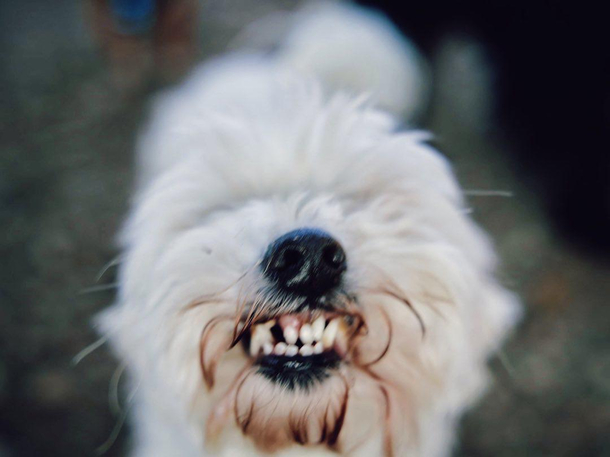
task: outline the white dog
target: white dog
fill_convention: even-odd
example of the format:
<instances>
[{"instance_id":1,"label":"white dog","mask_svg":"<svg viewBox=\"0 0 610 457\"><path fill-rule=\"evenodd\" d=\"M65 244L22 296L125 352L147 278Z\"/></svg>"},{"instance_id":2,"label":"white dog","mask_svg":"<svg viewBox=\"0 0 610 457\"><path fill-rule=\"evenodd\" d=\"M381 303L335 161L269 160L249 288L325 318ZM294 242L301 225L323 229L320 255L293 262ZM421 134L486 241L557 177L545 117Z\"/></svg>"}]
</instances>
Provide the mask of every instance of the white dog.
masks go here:
<instances>
[{"instance_id":1,"label":"white dog","mask_svg":"<svg viewBox=\"0 0 610 457\"><path fill-rule=\"evenodd\" d=\"M483 393L486 383L486 361L516 321L519 304L494 278L496 260L487 236L468 218L461 192L445 159L425 143L426 134L398 130L397 116L414 117L425 96L424 77L415 51L383 17L344 4L313 5L292 17L293 26L273 53L255 52L225 56L200 68L187 82L158 101L151 123L140 141L138 187L132 211L121 236L125 260L120 269L118 302L100 316L99 324L128 368L134 391L132 415L135 456L315 456L339 454L369 456L441 456L450 453L459 416Z\"/></svg>"}]
</instances>

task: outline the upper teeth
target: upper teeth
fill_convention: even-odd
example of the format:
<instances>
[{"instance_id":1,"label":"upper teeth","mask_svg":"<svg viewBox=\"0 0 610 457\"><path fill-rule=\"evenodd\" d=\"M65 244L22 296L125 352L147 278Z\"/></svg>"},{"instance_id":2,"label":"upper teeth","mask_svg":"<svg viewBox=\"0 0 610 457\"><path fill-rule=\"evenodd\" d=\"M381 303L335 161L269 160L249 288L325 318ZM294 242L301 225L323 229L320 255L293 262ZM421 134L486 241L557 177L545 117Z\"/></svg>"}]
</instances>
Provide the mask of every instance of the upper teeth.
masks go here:
<instances>
[{"instance_id":1,"label":"upper teeth","mask_svg":"<svg viewBox=\"0 0 610 457\"><path fill-rule=\"evenodd\" d=\"M294 344L298 341L299 334L296 328L291 326L284 328L284 337L287 343L290 344Z\"/></svg>"},{"instance_id":2,"label":"upper teeth","mask_svg":"<svg viewBox=\"0 0 610 457\"><path fill-rule=\"evenodd\" d=\"M319 354L323 352L324 348L323 343L320 341L314 345L313 350L314 354Z\"/></svg>"},{"instance_id":3,"label":"upper teeth","mask_svg":"<svg viewBox=\"0 0 610 457\"><path fill-rule=\"evenodd\" d=\"M269 329L269 328L263 325L259 325L254 328L252 334L250 346L250 352L252 356L256 356L265 343L271 344L273 338Z\"/></svg>"},{"instance_id":4,"label":"upper teeth","mask_svg":"<svg viewBox=\"0 0 610 457\"><path fill-rule=\"evenodd\" d=\"M332 319L329 323L325 330L324 330L322 338L322 342L325 348L330 348L333 344L336 337L339 326L339 319Z\"/></svg>"},{"instance_id":5,"label":"upper teeth","mask_svg":"<svg viewBox=\"0 0 610 457\"><path fill-rule=\"evenodd\" d=\"M326 321L326 319L322 316L320 316L313 322L311 327L312 329L313 339L316 341L321 341L323 334L324 328Z\"/></svg>"},{"instance_id":6,"label":"upper teeth","mask_svg":"<svg viewBox=\"0 0 610 457\"><path fill-rule=\"evenodd\" d=\"M283 327L283 336L285 341L276 341L270 330L276 324L275 320L256 325L252 328L250 344L250 355L257 358L261 351L266 355L274 354L292 357L297 355L308 356L321 353L334 347L341 328L339 318L332 319L326 324L325 316L320 316L311 323L301 323L295 315L280 317L279 325ZM302 345L296 345L299 340Z\"/></svg>"},{"instance_id":7,"label":"upper teeth","mask_svg":"<svg viewBox=\"0 0 610 457\"><path fill-rule=\"evenodd\" d=\"M305 345L311 344L312 343L314 338L313 337L312 326L308 324L304 324L301 328L299 335L300 337L301 342Z\"/></svg>"}]
</instances>

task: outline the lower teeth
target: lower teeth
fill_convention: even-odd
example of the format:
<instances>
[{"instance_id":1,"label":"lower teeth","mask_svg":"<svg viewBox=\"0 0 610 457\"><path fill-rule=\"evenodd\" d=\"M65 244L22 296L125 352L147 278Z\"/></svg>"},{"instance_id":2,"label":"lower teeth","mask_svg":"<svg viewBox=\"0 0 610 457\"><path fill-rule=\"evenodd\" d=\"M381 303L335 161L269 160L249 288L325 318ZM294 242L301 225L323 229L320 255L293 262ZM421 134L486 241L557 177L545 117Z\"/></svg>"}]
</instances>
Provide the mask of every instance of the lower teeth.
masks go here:
<instances>
[{"instance_id":1,"label":"lower teeth","mask_svg":"<svg viewBox=\"0 0 610 457\"><path fill-rule=\"evenodd\" d=\"M273 352L277 355L283 355L286 353L287 347L286 343L280 342L281 343L277 343Z\"/></svg>"},{"instance_id":2,"label":"lower teeth","mask_svg":"<svg viewBox=\"0 0 610 457\"><path fill-rule=\"evenodd\" d=\"M298 347L295 345L289 345L286 350L285 355L291 357L297 355L297 354L299 351Z\"/></svg>"},{"instance_id":3,"label":"lower teeth","mask_svg":"<svg viewBox=\"0 0 610 457\"><path fill-rule=\"evenodd\" d=\"M299 351L299 353L303 356L309 356L313 354L313 347L307 344L307 345L302 346Z\"/></svg>"}]
</instances>

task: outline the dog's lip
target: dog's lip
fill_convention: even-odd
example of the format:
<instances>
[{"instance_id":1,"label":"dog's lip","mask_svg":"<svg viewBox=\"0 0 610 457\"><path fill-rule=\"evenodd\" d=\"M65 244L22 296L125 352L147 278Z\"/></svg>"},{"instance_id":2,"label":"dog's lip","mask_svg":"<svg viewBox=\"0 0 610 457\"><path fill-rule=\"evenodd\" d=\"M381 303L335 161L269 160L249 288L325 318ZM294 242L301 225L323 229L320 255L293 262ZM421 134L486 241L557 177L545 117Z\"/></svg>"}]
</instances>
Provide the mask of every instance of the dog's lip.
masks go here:
<instances>
[{"instance_id":1,"label":"dog's lip","mask_svg":"<svg viewBox=\"0 0 610 457\"><path fill-rule=\"evenodd\" d=\"M257 372L271 381L290 389L297 387L304 389L309 389L316 382L320 382L329 377L332 370L337 369L342 362L342 358L336 351L332 350L310 356L306 356L298 355L291 357L272 354L260 357L257 361L258 368Z\"/></svg>"}]
</instances>

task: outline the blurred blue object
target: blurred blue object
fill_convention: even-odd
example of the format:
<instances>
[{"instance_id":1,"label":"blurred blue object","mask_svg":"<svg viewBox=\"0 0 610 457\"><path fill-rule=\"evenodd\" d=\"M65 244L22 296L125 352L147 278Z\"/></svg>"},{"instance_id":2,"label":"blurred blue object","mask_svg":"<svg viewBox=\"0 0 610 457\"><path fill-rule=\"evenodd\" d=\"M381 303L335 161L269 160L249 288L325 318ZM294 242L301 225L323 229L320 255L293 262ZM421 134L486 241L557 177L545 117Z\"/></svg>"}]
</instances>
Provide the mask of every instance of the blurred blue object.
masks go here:
<instances>
[{"instance_id":1,"label":"blurred blue object","mask_svg":"<svg viewBox=\"0 0 610 457\"><path fill-rule=\"evenodd\" d=\"M117 29L120 33L129 34L140 34L147 33L152 27L155 21L156 5L156 0L111 0L110 3L112 13L116 22Z\"/></svg>"}]
</instances>

